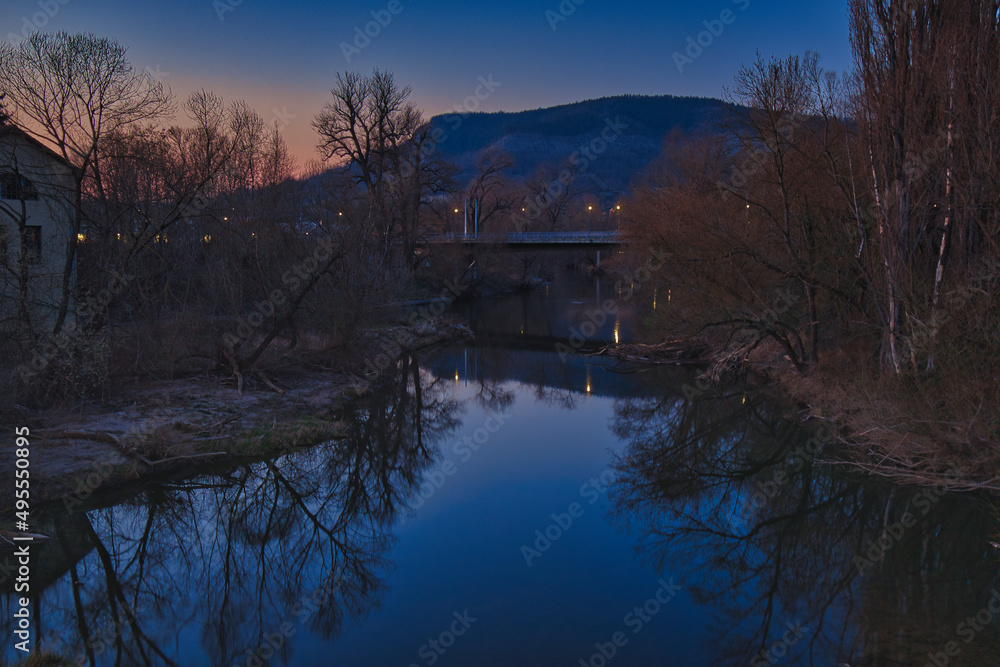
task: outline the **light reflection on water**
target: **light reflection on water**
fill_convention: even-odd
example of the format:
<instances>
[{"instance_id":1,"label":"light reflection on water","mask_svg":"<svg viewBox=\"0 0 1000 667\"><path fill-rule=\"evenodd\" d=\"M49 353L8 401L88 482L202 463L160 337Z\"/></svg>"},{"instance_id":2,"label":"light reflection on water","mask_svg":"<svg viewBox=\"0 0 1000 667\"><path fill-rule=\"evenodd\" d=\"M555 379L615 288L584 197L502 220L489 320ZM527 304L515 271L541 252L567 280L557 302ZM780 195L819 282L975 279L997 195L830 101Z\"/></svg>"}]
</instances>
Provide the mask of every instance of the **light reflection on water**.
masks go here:
<instances>
[{"instance_id":1,"label":"light reflection on water","mask_svg":"<svg viewBox=\"0 0 1000 667\"><path fill-rule=\"evenodd\" d=\"M757 664L925 664L954 640L952 664L992 664L998 648L997 623L983 624L968 644L958 625L987 606L996 582L995 520L982 504L834 475L819 457L797 455L813 434L767 399L741 386L693 392L690 371L613 368L592 357L561 357L552 348L581 313L552 289L560 314L539 321L537 295L476 304L481 335L475 344L403 357L381 392L344 410L351 437L288 456L182 482L154 485L133 499L70 516L53 507L45 518L58 538L35 553L35 581L45 587L36 608L45 645L93 664L245 665L266 657L271 665L538 665L569 664L676 665ZM628 314L603 329L600 336L631 336L636 322ZM12 596L6 595L0 613L9 633ZM512 342L524 325L528 342ZM898 530L908 512L915 521Z\"/></svg>"}]
</instances>

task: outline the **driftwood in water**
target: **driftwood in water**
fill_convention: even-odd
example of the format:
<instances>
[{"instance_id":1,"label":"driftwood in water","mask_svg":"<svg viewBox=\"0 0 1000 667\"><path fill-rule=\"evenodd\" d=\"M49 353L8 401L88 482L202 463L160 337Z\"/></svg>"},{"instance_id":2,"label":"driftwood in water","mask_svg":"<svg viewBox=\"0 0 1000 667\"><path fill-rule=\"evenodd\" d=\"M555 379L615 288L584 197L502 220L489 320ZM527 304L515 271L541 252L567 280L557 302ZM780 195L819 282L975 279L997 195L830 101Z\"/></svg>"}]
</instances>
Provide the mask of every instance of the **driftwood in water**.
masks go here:
<instances>
[{"instance_id":1,"label":"driftwood in water","mask_svg":"<svg viewBox=\"0 0 1000 667\"><path fill-rule=\"evenodd\" d=\"M630 343L602 348L597 354L612 356L627 361L652 364L679 364L700 363L704 361L702 355L704 348L689 341L666 341L655 344Z\"/></svg>"}]
</instances>

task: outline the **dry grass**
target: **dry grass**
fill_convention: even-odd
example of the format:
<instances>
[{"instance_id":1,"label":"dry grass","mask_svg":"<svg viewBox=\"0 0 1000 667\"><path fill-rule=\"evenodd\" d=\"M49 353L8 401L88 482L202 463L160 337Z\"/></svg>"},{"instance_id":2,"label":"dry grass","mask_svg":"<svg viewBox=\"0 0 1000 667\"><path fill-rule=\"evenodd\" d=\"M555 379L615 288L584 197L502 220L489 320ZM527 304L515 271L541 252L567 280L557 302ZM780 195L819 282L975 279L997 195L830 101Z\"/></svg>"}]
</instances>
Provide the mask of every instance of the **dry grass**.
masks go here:
<instances>
[{"instance_id":1,"label":"dry grass","mask_svg":"<svg viewBox=\"0 0 1000 667\"><path fill-rule=\"evenodd\" d=\"M878 372L877 360L867 359L863 350L872 348L860 343L827 352L816 370L804 377L785 367L778 367L776 374L785 393L817 417L829 420L843 427L843 441L858 455L851 465L899 482L933 485L954 490L986 490L1000 492L1000 415L997 411L998 389L991 363L972 364L949 356L942 358L937 372L897 376Z\"/></svg>"}]
</instances>

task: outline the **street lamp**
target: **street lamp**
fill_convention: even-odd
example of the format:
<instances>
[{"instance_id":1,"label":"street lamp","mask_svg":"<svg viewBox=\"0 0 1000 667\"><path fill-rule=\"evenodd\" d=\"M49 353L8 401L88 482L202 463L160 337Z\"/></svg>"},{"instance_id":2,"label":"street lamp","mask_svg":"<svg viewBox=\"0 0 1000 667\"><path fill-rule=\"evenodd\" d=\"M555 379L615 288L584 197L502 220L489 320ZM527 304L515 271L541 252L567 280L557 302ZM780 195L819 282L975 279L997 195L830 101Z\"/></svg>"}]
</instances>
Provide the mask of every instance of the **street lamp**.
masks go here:
<instances>
[{"instance_id":1,"label":"street lamp","mask_svg":"<svg viewBox=\"0 0 1000 667\"><path fill-rule=\"evenodd\" d=\"M587 209L588 213L587 219L588 223L588 240L591 232L591 213L593 209L593 205L588 205Z\"/></svg>"}]
</instances>

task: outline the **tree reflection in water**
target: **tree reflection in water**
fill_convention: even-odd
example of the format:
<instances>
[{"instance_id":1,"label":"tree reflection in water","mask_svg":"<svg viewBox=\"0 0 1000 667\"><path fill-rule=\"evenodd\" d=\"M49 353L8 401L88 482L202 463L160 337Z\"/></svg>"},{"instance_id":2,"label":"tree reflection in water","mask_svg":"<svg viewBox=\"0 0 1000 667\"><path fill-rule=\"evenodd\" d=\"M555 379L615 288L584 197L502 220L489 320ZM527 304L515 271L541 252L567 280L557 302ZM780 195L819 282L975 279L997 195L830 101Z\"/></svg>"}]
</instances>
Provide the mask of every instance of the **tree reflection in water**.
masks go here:
<instances>
[{"instance_id":1,"label":"tree reflection in water","mask_svg":"<svg viewBox=\"0 0 1000 667\"><path fill-rule=\"evenodd\" d=\"M458 428L461 405L448 397L442 382L421 371L415 358L403 357L383 390L343 411L349 437L273 460L248 464L224 474L176 484L157 484L130 502L84 514L50 516L57 540L49 543L47 559L59 548L69 564L67 573L46 589L37 608L43 645L93 665L183 665L204 659L190 653L197 645L217 665L246 664L249 656L270 644L280 644L269 664L286 664L294 654L297 633L336 637L347 622L377 608L391 563L388 559L394 521L437 454L435 444ZM294 631L278 642L284 622Z\"/></svg>"},{"instance_id":2,"label":"tree reflection in water","mask_svg":"<svg viewBox=\"0 0 1000 667\"><path fill-rule=\"evenodd\" d=\"M1000 644L1000 615L976 633L966 621L986 607L994 589L1000 590L997 550L989 544L996 531L996 515L982 502L914 488L893 487L831 471L832 446L824 448L817 457L797 455L814 435L775 405L738 387L713 391L689 401L676 389L651 399L621 399L616 402L614 431L628 445L616 465L619 475L612 488L613 520L637 537L639 553L659 567L670 566L698 601L712 606L718 614L718 627L711 638L712 664L921 665L932 662L929 653L952 665L994 665ZM786 634L788 621L809 628L800 640L766 654ZM960 654L943 655L949 641Z\"/></svg>"}]
</instances>

